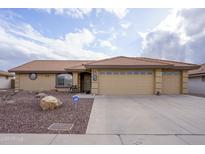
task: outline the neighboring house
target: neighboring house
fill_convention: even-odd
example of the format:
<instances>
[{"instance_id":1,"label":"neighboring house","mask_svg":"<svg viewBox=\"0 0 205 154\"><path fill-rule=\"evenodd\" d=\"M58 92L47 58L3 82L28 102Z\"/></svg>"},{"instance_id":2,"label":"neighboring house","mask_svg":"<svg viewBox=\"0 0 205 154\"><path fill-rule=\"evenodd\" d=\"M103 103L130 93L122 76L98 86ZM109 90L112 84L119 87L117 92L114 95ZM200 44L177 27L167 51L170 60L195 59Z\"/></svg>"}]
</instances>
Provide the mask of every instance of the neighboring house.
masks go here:
<instances>
[{"instance_id":1,"label":"neighboring house","mask_svg":"<svg viewBox=\"0 0 205 154\"><path fill-rule=\"evenodd\" d=\"M13 77L14 76L10 73L3 71L0 70L0 89L7 89L11 88L11 80Z\"/></svg>"},{"instance_id":2,"label":"neighboring house","mask_svg":"<svg viewBox=\"0 0 205 154\"><path fill-rule=\"evenodd\" d=\"M205 96L205 64L202 64L200 68L195 70L192 70L188 72L189 76L189 80L188 85L189 89L189 93L196 94L204 94Z\"/></svg>"},{"instance_id":3,"label":"neighboring house","mask_svg":"<svg viewBox=\"0 0 205 154\"><path fill-rule=\"evenodd\" d=\"M184 94L188 92L187 85L188 77L187 70L196 69L200 66L193 64L165 60L161 60L155 59L138 57L128 57L120 56L118 57L110 58L101 60L91 61L67 60L63 61L53 60L36 60L14 68L9 70L9 72L16 72L16 77L15 88L19 89L30 90L50 90L54 89L63 90L68 90L72 86L76 87L81 92L87 92L91 91L91 93L96 94L116 95L131 94L154 94L158 93L165 94Z\"/></svg>"}]
</instances>

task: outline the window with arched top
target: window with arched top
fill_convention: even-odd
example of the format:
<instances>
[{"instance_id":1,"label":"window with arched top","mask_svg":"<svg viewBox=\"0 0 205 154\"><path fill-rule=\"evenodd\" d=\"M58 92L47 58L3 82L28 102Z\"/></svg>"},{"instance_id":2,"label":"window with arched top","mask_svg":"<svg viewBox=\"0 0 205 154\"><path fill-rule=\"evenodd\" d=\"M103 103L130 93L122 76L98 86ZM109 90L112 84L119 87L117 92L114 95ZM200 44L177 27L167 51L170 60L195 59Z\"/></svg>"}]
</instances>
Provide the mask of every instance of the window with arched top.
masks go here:
<instances>
[{"instance_id":1,"label":"window with arched top","mask_svg":"<svg viewBox=\"0 0 205 154\"><path fill-rule=\"evenodd\" d=\"M56 87L62 88L61 87L63 88L70 87L72 86L72 84L73 80L72 75L73 74L60 74L56 75Z\"/></svg>"}]
</instances>

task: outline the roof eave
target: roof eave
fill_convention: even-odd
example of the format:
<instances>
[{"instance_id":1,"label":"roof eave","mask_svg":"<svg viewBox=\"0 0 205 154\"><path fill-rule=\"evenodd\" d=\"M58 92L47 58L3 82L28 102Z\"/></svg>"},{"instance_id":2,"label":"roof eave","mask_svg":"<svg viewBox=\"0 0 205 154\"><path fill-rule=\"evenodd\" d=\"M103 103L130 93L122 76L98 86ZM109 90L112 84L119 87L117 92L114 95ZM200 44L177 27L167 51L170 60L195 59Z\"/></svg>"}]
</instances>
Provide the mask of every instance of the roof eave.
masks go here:
<instances>
[{"instance_id":1,"label":"roof eave","mask_svg":"<svg viewBox=\"0 0 205 154\"><path fill-rule=\"evenodd\" d=\"M64 73L67 71L63 70L58 70L60 71L56 70L47 70L49 71L45 70L47 71L43 70L45 71L39 70L9 70L9 72L20 73Z\"/></svg>"},{"instance_id":2,"label":"roof eave","mask_svg":"<svg viewBox=\"0 0 205 154\"><path fill-rule=\"evenodd\" d=\"M85 65L86 68L169 68L172 66L168 65Z\"/></svg>"},{"instance_id":3,"label":"roof eave","mask_svg":"<svg viewBox=\"0 0 205 154\"><path fill-rule=\"evenodd\" d=\"M65 71L74 72L83 72L87 70L85 69L65 69Z\"/></svg>"},{"instance_id":4,"label":"roof eave","mask_svg":"<svg viewBox=\"0 0 205 154\"><path fill-rule=\"evenodd\" d=\"M205 76L205 72L201 73L189 74L188 75L189 78L196 77L198 77Z\"/></svg>"},{"instance_id":5,"label":"roof eave","mask_svg":"<svg viewBox=\"0 0 205 154\"><path fill-rule=\"evenodd\" d=\"M200 68L200 65L193 65L189 66L174 66L174 68L178 69L191 70L197 69Z\"/></svg>"},{"instance_id":6,"label":"roof eave","mask_svg":"<svg viewBox=\"0 0 205 154\"><path fill-rule=\"evenodd\" d=\"M85 65L86 68L164 68L177 69L190 70L194 69L198 69L200 67L199 65L185 66L181 66L165 65Z\"/></svg>"}]
</instances>

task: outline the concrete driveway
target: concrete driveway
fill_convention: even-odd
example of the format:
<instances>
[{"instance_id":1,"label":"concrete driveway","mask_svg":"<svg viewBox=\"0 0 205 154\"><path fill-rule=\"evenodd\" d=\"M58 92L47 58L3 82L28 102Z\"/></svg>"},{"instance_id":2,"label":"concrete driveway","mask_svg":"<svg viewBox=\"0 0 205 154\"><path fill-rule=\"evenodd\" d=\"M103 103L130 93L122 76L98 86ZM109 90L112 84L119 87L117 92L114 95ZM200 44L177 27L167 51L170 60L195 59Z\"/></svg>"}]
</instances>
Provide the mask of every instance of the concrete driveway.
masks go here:
<instances>
[{"instance_id":1,"label":"concrete driveway","mask_svg":"<svg viewBox=\"0 0 205 154\"><path fill-rule=\"evenodd\" d=\"M205 134L205 98L198 97L186 95L163 95L161 96L96 96L94 102L90 118L87 129L87 134L109 134L132 135L191 135L195 134L196 135Z\"/></svg>"}]
</instances>

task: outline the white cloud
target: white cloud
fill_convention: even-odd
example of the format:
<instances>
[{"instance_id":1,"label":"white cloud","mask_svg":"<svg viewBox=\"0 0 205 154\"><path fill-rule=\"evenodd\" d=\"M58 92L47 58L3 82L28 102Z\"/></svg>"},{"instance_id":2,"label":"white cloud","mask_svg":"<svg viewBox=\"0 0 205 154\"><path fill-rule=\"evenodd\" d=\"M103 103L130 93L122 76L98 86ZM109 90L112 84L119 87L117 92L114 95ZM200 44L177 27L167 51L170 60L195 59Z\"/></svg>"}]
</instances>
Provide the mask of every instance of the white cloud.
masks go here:
<instances>
[{"instance_id":1,"label":"white cloud","mask_svg":"<svg viewBox=\"0 0 205 154\"><path fill-rule=\"evenodd\" d=\"M69 8L71 9L58 8L54 8L50 9L46 8L47 9L39 9L42 10L50 14L51 13L53 12L54 14L59 15L67 15L73 18L82 19L87 16L92 12L92 9L90 8L77 8L73 9Z\"/></svg>"},{"instance_id":2,"label":"white cloud","mask_svg":"<svg viewBox=\"0 0 205 154\"><path fill-rule=\"evenodd\" d=\"M143 56L176 60L187 61L197 63L204 63L205 55L205 51L204 53L205 48L203 44L205 44L205 9L175 9L170 11L169 15L155 28L145 33L139 33L143 39L142 48L143 52Z\"/></svg>"},{"instance_id":3,"label":"white cloud","mask_svg":"<svg viewBox=\"0 0 205 154\"><path fill-rule=\"evenodd\" d=\"M9 23L6 25L1 24L1 19L0 22L0 61L8 61L13 62L13 66L16 62L19 64L27 60L38 59L99 59L108 57L103 53L93 51L88 49L96 40L96 39L93 33L87 29L82 29L76 32L68 33L60 39L49 38L43 35L34 29L31 25L27 24L14 25Z\"/></svg>"},{"instance_id":4,"label":"white cloud","mask_svg":"<svg viewBox=\"0 0 205 154\"><path fill-rule=\"evenodd\" d=\"M168 16L159 24L155 30L169 31L170 32L177 33L180 38L181 43L183 44L190 40L190 38L185 34L184 23L185 25L183 17L178 13L182 11L182 9L174 9L172 10L171 10Z\"/></svg>"},{"instance_id":5,"label":"white cloud","mask_svg":"<svg viewBox=\"0 0 205 154\"><path fill-rule=\"evenodd\" d=\"M44 12L51 14L49 13L53 13L57 15L67 15L73 17L73 18L82 19L85 17L90 15L90 13L95 9L89 8L71 8L67 9L61 8L50 8L52 9L46 8L42 8L44 9L35 9L37 10L46 11ZM101 12L101 11L105 11L113 15L114 15L120 19L122 19L126 16L129 11L128 9L122 8L105 8L103 9L96 9L96 12L97 14Z\"/></svg>"},{"instance_id":6,"label":"white cloud","mask_svg":"<svg viewBox=\"0 0 205 154\"><path fill-rule=\"evenodd\" d=\"M184 23L183 18L177 14L183 9L172 9L171 11L170 9L168 16L162 21L161 22L158 26L153 29L148 31L147 33L143 33L139 32L138 34L143 38L145 38L147 34L151 33L155 31L166 31L170 33L177 33L177 34L180 38L180 43L182 43L182 44L189 40L189 39L185 34L183 25Z\"/></svg>"},{"instance_id":7,"label":"white cloud","mask_svg":"<svg viewBox=\"0 0 205 154\"><path fill-rule=\"evenodd\" d=\"M128 9L122 8L105 8L104 10L110 13L115 15L116 16L120 19L124 18L127 14L129 12Z\"/></svg>"},{"instance_id":8,"label":"white cloud","mask_svg":"<svg viewBox=\"0 0 205 154\"><path fill-rule=\"evenodd\" d=\"M126 23L121 23L120 26L125 29L128 29L131 25L131 23L129 22L124 22Z\"/></svg>"},{"instance_id":9,"label":"white cloud","mask_svg":"<svg viewBox=\"0 0 205 154\"><path fill-rule=\"evenodd\" d=\"M64 14L68 15L74 18L79 18L83 19L84 17L89 15L91 13L92 9L88 8L83 8L85 9L56 9L56 14L60 14L58 15Z\"/></svg>"},{"instance_id":10,"label":"white cloud","mask_svg":"<svg viewBox=\"0 0 205 154\"><path fill-rule=\"evenodd\" d=\"M110 27L109 29L103 30L100 29L100 30L93 25L91 28L92 28L92 32L95 34L104 34L115 35L116 32L115 31L114 27Z\"/></svg>"},{"instance_id":11,"label":"white cloud","mask_svg":"<svg viewBox=\"0 0 205 154\"><path fill-rule=\"evenodd\" d=\"M116 50L118 48L112 44L109 40L100 40L100 46L103 47L108 48L112 50Z\"/></svg>"}]
</instances>

